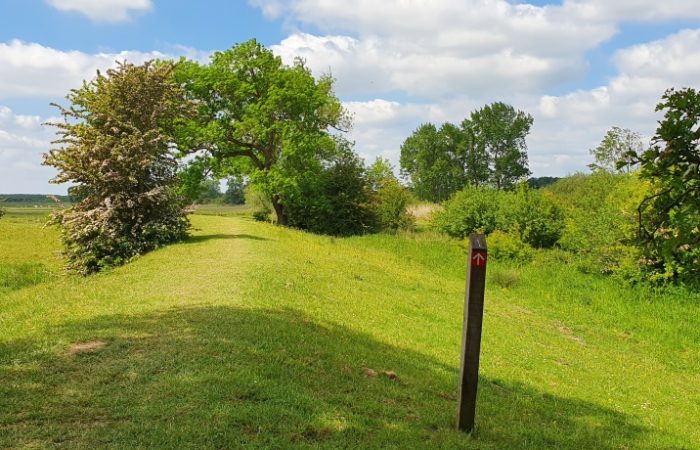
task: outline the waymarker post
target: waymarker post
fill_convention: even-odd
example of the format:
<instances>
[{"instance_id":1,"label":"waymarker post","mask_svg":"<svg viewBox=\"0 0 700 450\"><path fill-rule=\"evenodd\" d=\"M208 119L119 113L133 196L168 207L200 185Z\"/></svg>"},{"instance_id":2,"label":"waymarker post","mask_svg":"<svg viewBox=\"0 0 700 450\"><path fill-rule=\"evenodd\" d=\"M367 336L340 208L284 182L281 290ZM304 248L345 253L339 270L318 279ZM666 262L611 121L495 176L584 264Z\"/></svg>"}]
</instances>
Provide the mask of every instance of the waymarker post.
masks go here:
<instances>
[{"instance_id":1,"label":"waymarker post","mask_svg":"<svg viewBox=\"0 0 700 450\"><path fill-rule=\"evenodd\" d=\"M478 373L482 330L487 252L486 239L484 234L471 234L470 239L470 245L467 263L467 278L465 298L460 375L458 416L457 426L460 431L471 432L474 427L478 378Z\"/></svg>"}]
</instances>

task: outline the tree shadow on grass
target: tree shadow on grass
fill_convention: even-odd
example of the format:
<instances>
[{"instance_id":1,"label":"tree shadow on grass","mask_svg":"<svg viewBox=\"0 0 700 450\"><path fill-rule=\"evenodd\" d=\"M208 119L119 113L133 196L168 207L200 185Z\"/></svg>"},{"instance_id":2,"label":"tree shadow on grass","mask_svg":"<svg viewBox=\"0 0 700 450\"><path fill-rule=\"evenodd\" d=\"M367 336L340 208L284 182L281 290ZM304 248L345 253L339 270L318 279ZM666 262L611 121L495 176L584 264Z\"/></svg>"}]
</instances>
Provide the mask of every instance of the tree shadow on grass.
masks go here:
<instances>
[{"instance_id":1,"label":"tree shadow on grass","mask_svg":"<svg viewBox=\"0 0 700 450\"><path fill-rule=\"evenodd\" d=\"M0 347L0 447L39 446L81 448L383 448L459 448L518 449L522 448L597 449L641 448L646 432L620 413L587 402L548 395L521 384L485 379L480 384L477 431L470 437L455 430L457 369L414 352L392 347L341 326L325 326L314 323L310 317L291 310L242 309L227 307L203 307L171 310L147 316L103 316L90 321L70 323L54 331L47 350L39 351L36 346L47 342L13 341Z\"/></svg>"},{"instance_id":2,"label":"tree shadow on grass","mask_svg":"<svg viewBox=\"0 0 700 450\"><path fill-rule=\"evenodd\" d=\"M207 235L203 235L191 236L182 242L187 243L198 243L205 242L211 240L244 239L262 241L269 240L263 237L253 235L245 234L209 234Z\"/></svg>"}]
</instances>

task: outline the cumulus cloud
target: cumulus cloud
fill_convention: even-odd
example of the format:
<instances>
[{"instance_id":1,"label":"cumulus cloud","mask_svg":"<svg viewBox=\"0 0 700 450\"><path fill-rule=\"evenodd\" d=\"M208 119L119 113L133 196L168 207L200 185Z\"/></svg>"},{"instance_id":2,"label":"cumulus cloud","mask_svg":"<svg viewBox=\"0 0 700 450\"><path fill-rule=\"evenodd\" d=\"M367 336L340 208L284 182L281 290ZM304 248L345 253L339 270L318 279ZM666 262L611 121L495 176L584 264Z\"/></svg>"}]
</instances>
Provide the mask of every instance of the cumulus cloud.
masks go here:
<instances>
[{"instance_id":1,"label":"cumulus cloud","mask_svg":"<svg viewBox=\"0 0 700 450\"><path fill-rule=\"evenodd\" d=\"M11 97L44 97L56 99L62 98L71 89L79 86L82 81L92 79L98 69L104 70L114 66L115 62L125 60L135 63L140 63L150 59L161 58L166 56L158 52L123 51L116 53L104 53L92 54L76 51L63 51L33 43L27 43L17 40L6 43L0 42L0 99Z\"/></svg>"},{"instance_id":2,"label":"cumulus cloud","mask_svg":"<svg viewBox=\"0 0 700 450\"><path fill-rule=\"evenodd\" d=\"M337 79L336 91L356 118L350 138L356 141L358 152L369 161L380 155L398 163L400 144L421 122L459 122L473 110L493 101L504 101L532 114L536 121L528 141L531 167L536 175L561 175L583 169L590 161L588 150L597 144L610 126L624 126L649 137L653 134L658 116L653 110L664 90L672 86L696 86L700 77L700 30L684 30L659 40L619 49L611 58L615 72L601 86L554 95L560 82L575 83L588 70L587 53L616 34L620 22L700 17L694 1L676 0L662 5L646 0L566 0L560 5L536 6L501 0L393 0L381 1L358 0L351 6L324 0L249 0L268 17L282 17L294 30L318 30L317 35L296 31L271 48L287 62L301 55L315 74L330 73ZM135 63L165 55L155 52L128 52L93 54L61 50L17 40L0 44L0 99L37 97L56 101L84 79L124 58ZM35 172L43 171L34 186L46 186L48 169L39 167L42 152L46 150L52 134L38 125L42 119L0 107L0 191L17 191ZM203 61L209 53L179 47L175 51ZM34 167L21 175L17 176L22 167ZM9 176L13 176L12 186L3 185Z\"/></svg>"},{"instance_id":3,"label":"cumulus cloud","mask_svg":"<svg viewBox=\"0 0 700 450\"><path fill-rule=\"evenodd\" d=\"M585 20L612 21L657 21L666 20L700 18L700 11L696 0L677 0L662 2L655 0L566 0L564 4L564 10Z\"/></svg>"},{"instance_id":4,"label":"cumulus cloud","mask_svg":"<svg viewBox=\"0 0 700 450\"><path fill-rule=\"evenodd\" d=\"M351 9L339 3L319 0L300 0L284 3L276 1L259 0L253 3L269 14L283 14L303 24L312 25L330 34L320 36L296 32L273 48L289 63L296 56L303 56L316 73L327 72L330 66L338 79L338 90L341 95L354 95L393 91L401 91L416 97L454 96L473 91L513 91L538 90L582 75L586 69L584 53L614 35L616 27L610 23L580 21L560 7L514 4L501 0L476 0L457 2L451 0L411 1L396 0L382 2L358 0Z\"/></svg>"},{"instance_id":5,"label":"cumulus cloud","mask_svg":"<svg viewBox=\"0 0 700 450\"><path fill-rule=\"evenodd\" d=\"M648 142L655 131L659 114L655 112L655 106L667 88L693 87L700 88L700 30L683 30L663 39L618 50L613 57L617 72L607 85L588 90L580 90L559 96L541 96L537 105L532 107L536 117L536 126L530 143L545 163L548 156L563 148L567 149L572 158L581 167L588 156L588 149L593 148L602 138L606 130L613 126L629 128L642 134Z\"/></svg>"},{"instance_id":6,"label":"cumulus cloud","mask_svg":"<svg viewBox=\"0 0 700 450\"><path fill-rule=\"evenodd\" d=\"M145 12L149 11L153 8L153 4L151 0L45 0L49 5L61 11L68 11L77 12L84 15L90 19L97 22L121 22L129 20L131 12Z\"/></svg>"},{"instance_id":7,"label":"cumulus cloud","mask_svg":"<svg viewBox=\"0 0 700 450\"><path fill-rule=\"evenodd\" d=\"M33 193L39 191L47 193L65 193L67 187L63 186L49 185L47 181L55 175L54 169L41 166L42 154L50 148L50 143L54 136L53 131L41 125L42 119L37 116L18 115L8 107L0 105L0 193Z\"/></svg>"}]
</instances>

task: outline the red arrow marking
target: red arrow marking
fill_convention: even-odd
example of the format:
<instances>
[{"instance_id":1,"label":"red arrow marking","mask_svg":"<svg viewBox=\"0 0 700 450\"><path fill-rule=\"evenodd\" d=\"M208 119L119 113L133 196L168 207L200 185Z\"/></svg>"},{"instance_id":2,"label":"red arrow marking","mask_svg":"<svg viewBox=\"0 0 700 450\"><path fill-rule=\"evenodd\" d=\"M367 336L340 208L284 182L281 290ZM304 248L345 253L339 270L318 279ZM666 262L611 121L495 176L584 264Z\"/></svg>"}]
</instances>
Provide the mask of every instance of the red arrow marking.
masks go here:
<instances>
[{"instance_id":1,"label":"red arrow marking","mask_svg":"<svg viewBox=\"0 0 700 450\"><path fill-rule=\"evenodd\" d=\"M486 256L485 252L481 251L474 251L471 258L472 262L472 267L482 267L486 265Z\"/></svg>"}]
</instances>

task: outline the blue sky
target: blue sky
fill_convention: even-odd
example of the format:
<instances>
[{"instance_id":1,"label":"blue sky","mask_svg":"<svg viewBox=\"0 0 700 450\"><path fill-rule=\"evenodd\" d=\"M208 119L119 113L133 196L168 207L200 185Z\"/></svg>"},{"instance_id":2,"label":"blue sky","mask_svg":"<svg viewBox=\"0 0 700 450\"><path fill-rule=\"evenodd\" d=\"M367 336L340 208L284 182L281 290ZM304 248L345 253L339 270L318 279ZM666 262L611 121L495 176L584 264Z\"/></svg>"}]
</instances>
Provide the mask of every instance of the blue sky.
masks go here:
<instances>
[{"instance_id":1,"label":"blue sky","mask_svg":"<svg viewBox=\"0 0 700 450\"><path fill-rule=\"evenodd\" d=\"M40 125L56 113L47 104L61 100L67 91L117 59L140 61L151 58L186 56L205 60L210 52L255 37L287 61L302 55L317 75L330 70L337 79L336 92L356 118L352 134L358 153L369 160L382 155L397 164L401 142L423 122L460 121L474 109L494 101L505 101L534 115L535 124L528 140L531 168L535 176L562 175L585 170L590 158L588 152L611 126L623 126L643 134L647 140L653 134L657 118L653 106L667 87L694 86L700 78L700 11L695 0L671 0L664 2L645 0L568 0L561 2L486 0L356 0L352 2L309 0L192 1L182 0L0 0L0 193L64 193L67 187L47 183L54 173L41 165L41 154L50 148L52 130Z\"/></svg>"}]
</instances>

